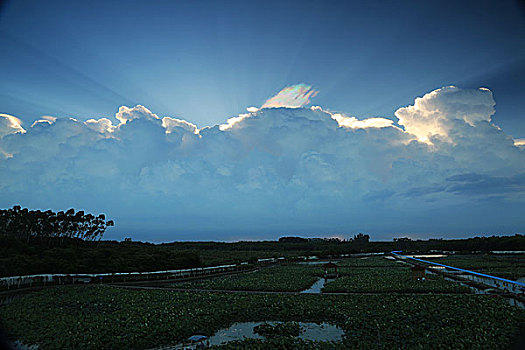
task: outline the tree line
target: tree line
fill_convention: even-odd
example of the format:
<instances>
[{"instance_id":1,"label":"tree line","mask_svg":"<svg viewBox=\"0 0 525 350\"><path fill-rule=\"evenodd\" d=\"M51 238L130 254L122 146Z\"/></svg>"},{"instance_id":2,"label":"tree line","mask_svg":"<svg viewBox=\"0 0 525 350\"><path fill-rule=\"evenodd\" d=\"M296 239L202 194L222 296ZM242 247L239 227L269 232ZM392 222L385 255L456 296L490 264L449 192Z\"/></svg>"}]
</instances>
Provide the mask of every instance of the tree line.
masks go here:
<instances>
[{"instance_id":1,"label":"tree line","mask_svg":"<svg viewBox=\"0 0 525 350\"><path fill-rule=\"evenodd\" d=\"M367 234L359 233L352 238L344 239L338 237L320 238L305 238L297 236L284 236L279 238L278 241L280 243L309 243L307 242L316 243L350 243L354 242L363 243L368 243L370 240L370 236Z\"/></svg>"},{"instance_id":2,"label":"tree line","mask_svg":"<svg viewBox=\"0 0 525 350\"><path fill-rule=\"evenodd\" d=\"M104 214L95 215L81 211L76 211L72 208L66 211L53 212L52 210L43 211L39 210L30 210L17 205L7 209L0 209L0 235L8 236L23 240L27 242L34 238L45 239L49 242L54 239L75 238L90 241L100 240L102 237L107 227L114 226L114 222L106 219Z\"/></svg>"}]
</instances>

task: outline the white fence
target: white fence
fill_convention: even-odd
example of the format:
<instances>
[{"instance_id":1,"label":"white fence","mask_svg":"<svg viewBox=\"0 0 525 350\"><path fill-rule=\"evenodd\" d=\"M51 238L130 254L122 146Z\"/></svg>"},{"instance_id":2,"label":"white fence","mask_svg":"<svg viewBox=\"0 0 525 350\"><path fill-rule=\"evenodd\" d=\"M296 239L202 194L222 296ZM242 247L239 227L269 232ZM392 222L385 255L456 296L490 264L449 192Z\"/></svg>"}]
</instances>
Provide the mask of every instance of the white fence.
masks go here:
<instances>
[{"instance_id":1,"label":"white fence","mask_svg":"<svg viewBox=\"0 0 525 350\"><path fill-rule=\"evenodd\" d=\"M145 280L159 278L180 278L204 275L236 271L240 265L225 265L208 267L148 272L111 273L91 274L45 274L18 276L4 277L0 278L0 289L7 289L24 287L36 285L75 283L88 283L109 281L117 279L138 279Z\"/></svg>"}]
</instances>

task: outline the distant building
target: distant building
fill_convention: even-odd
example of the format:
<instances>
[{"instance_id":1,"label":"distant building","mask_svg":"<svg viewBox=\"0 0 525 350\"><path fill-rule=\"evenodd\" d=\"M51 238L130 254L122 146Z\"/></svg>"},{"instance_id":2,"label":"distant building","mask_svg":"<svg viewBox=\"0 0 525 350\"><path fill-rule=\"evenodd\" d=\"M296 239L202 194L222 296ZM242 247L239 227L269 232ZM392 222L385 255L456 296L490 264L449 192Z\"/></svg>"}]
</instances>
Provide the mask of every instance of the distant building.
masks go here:
<instances>
[{"instance_id":1,"label":"distant building","mask_svg":"<svg viewBox=\"0 0 525 350\"><path fill-rule=\"evenodd\" d=\"M324 278L337 278L338 276L338 272L337 270L338 266L334 263L330 262L323 265L324 269Z\"/></svg>"}]
</instances>

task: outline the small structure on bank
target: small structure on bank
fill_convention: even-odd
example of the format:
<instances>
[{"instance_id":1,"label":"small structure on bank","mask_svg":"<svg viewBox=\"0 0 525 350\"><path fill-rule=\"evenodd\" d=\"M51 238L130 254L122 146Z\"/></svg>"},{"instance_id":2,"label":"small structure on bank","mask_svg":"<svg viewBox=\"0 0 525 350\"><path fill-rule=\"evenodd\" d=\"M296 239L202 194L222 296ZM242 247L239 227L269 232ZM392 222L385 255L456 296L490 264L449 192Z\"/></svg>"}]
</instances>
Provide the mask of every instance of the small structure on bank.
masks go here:
<instances>
[{"instance_id":1,"label":"small structure on bank","mask_svg":"<svg viewBox=\"0 0 525 350\"><path fill-rule=\"evenodd\" d=\"M323 265L324 269L324 278L337 278L338 276L337 268L338 268L336 264L331 262L329 262Z\"/></svg>"},{"instance_id":2,"label":"small structure on bank","mask_svg":"<svg viewBox=\"0 0 525 350\"><path fill-rule=\"evenodd\" d=\"M425 280L426 268L420 265L416 265L411 268L412 272L412 276L413 280Z\"/></svg>"}]
</instances>

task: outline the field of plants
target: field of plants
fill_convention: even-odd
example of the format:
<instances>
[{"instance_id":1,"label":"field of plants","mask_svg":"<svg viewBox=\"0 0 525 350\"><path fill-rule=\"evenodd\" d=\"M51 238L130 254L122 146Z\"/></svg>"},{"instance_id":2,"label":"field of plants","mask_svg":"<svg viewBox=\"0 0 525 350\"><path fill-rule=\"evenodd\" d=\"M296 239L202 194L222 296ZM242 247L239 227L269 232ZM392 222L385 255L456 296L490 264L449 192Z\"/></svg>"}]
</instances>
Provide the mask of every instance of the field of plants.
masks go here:
<instances>
[{"instance_id":1,"label":"field of plants","mask_svg":"<svg viewBox=\"0 0 525 350\"><path fill-rule=\"evenodd\" d=\"M506 254L473 254L469 255L452 255L442 258L430 258L424 259L431 261L452 266L471 270L496 276L514 280L525 277L525 254L514 255Z\"/></svg>"},{"instance_id":2,"label":"field of plants","mask_svg":"<svg viewBox=\"0 0 525 350\"><path fill-rule=\"evenodd\" d=\"M525 332L525 310L507 305L505 300L482 295L327 295L238 294L198 292L177 292L158 290L138 291L105 286L88 285L53 287L19 298L0 308L0 319L11 335L27 344L38 344L44 349L144 349L179 343L193 334L210 335L237 322L276 320L280 321L327 322L339 327L346 332L342 342L335 344L309 343L290 337L255 341L249 340L224 346L225 349L241 348L250 349L348 348L409 349L431 348L506 349L515 341L517 334Z\"/></svg>"},{"instance_id":3,"label":"field of plants","mask_svg":"<svg viewBox=\"0 0 525 350\"><path fill-rule=\"evenodd\" d=\"M372 257L365 259L360 258L354 259L344 259L337 261L339 277L338 279L325 285L323 292L381 293L385 292L408 293L424 293L428 292L441 293L469 293L470 289L456 283L448 281L437 275L427 275L426 281L413 281L409 266L381 257ZM309 288L323 273L323 264L290 264L286 266L267 267L255 272L240 275L226 276L199 281L178 283L172 286L187 289L256 291L269 291L296 292Z\"/></svg>"},{"instance_id":4,"label":"field of plants","mask_svg":"<svg viewBox=\"0 0 525 350\"><path fill-rule=\"evenodd\" d=\"M342 259L337 261L337 265L343 267L402 267L407 265L396 263L395 260L385 258L385 256L373 256L369 257L354 258Z\"/></svg>"},{"instance_id":5,"label":"field of plants","mask_svg":"<svg viewBox=\"0 0 525 350\"><path fill-rule=\"evenodd\" d=\"M424 281L413 280L410 268L402 266L398 268L347 268L343 270L344 275L336 280L325 285L322 292L348 292L379 293L387 292L400 293L424 293L428 292L437 293L470 293L470 289L453 282L447 281L442 277L438 275L431 275L427 274Z\"/></svg>"},{"instance_id":6,"label":"field of plants","mask_svg":"<svg viewBox=\"0 0 525 350\"><path fill-rule=\"evenodd\" d=\"M292 264L287 266L267 267L257 271L240 275L228 276L193 282L177 283L173 287L192 289L225 290L264 291L297 292L309 288L323 273L323 268L320 266L313 266L296 264Z\"/></svg>"}]
</instances>

